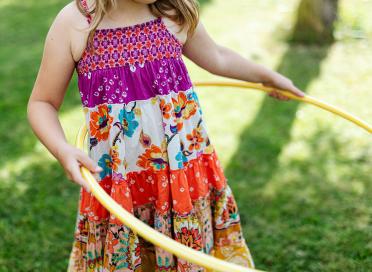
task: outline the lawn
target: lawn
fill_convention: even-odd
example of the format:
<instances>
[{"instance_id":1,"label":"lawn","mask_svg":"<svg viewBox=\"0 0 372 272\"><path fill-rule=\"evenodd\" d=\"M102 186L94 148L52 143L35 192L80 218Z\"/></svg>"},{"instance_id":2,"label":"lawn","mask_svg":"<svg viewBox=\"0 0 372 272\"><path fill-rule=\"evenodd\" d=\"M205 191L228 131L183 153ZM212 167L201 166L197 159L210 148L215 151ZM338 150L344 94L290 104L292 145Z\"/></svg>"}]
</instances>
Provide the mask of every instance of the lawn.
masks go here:
<instances>
[{"instance_id":1,"label":"lawn","mask_svg":"<svg viewBox=\"0 0 372 272\"><path fill-rule=\"evenodd\" d=\"M372 271L372 190L371 181L372 150L371 137L360 128L330 113L306 104L293 101L282 102L269 97L260 91L223 88L201 88L197 90L210 135L238 204L245 235L258 269L270 271ZM0 5L0 197L0 271L65 271L72 243L79 189L76 185L67 180L61 167L38 141L29 128L26 117L26 104L38 70L45 36L55 15L69 1L55 0L1 0ZM339 21L336 28L337 41L332 45L321 47L309 47L287 44L286 38L293 24L298 0L275 1L271 0L210 0L203 1L201 18L211 36L219 43L235 50L244 56L278 71L289 77L306 93L340 107L371 123L372 52L371 48L372 34L372 0L341 1ZM75 74L69 88L59 116L71 144L83 118ZM204 71L184 57L193 80L223 80Z\"/></svg>"}]
</instances>

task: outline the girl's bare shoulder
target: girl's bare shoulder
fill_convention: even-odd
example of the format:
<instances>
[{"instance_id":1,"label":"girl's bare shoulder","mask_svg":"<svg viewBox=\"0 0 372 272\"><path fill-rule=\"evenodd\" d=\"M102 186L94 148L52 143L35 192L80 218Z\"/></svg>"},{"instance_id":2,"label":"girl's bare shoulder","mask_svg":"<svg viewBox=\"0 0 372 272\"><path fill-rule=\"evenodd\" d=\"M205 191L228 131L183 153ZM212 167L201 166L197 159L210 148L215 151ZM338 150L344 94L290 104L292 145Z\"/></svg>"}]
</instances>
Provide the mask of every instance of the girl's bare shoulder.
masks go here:
<instances>
[{"instance_id":1,"label":"girl's bare shoulder","mask_svg":"<svg viewBox=\"0 0 372 272\"><path fill-rule=\"evenodd\" d=\"M87 39L89 34L86 30L89 26L87 19L79 10L77 6L75 1L72 1L66 5L61 9L57 15L55 20L60 26L59 31L64 30L65 34L67 33L70 40L71 53L75 61L78 61L81 57L82 53L85 48Z\"/></svg>"},{"instance_id":2,"label":"girl's bare shoulder","mask_svg":"<svg viewBox=\"0 0 372 272\"><path fill-rule=\"evenodd\" d=\"M63 26L67 28L65 30L70 32L73 31L78 31L88 27L89 26L86 17L79 11L77 6L76 5L75 1L71 1L71 2L64 6L58 13L55 19L59 24L63 24Z\"/></svg>"},{"instance_id":3,"label":"girl's bare shoulder","mask_svg":"<svg viewBox=\"0 0 372 272\"><path fill-rule=\"evenodd\" d=\"M188 28L187 24L181 31L181 26L179 25L174 21L167 17L163 17L162 19L164 23L170 32L176 36L179 41L183 44L186 42L187 38L187 32ZM169 12L171 11L166 11Z\"/></svg>"}]
</instances>

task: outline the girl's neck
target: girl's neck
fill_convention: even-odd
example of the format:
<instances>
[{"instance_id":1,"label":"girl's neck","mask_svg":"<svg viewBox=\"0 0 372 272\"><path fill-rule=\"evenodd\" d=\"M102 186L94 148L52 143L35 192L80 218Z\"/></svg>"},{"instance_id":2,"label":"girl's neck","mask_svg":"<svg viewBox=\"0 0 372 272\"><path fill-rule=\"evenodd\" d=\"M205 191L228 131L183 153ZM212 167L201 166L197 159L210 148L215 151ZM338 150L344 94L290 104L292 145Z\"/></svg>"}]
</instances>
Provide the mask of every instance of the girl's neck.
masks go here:
<instances>
[{"instance_id":1,"label":"girl's neck","mask_svg":"<svg viewBox=\"0 0 372 272\"><path fill-rule=\"evenodd\" d=\"M119 22L124 20L121 18L126 18L125 22L126 21L132 21L130 22L140 21L142 21L137 18L150 18L152 14L151 13L148 4L138 3L134 1L130 0L118 0L117 2L117 6L116 8L112 8L107 12L108 17L115 21Z\"/></svg>"}]
</instances>

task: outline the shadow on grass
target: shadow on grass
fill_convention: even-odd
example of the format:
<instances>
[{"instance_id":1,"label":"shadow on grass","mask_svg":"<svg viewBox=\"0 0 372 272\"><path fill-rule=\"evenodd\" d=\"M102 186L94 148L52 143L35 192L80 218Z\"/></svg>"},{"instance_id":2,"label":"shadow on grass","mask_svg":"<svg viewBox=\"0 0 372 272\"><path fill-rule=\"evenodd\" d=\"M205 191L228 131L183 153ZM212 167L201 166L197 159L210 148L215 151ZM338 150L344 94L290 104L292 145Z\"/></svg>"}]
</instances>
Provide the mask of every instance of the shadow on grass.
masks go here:
<instances>
[{"instance_id":1,"label":"shadow on grass","mask_svg":"<svg viewBox=\"0 0 372 272\"><path fill-rule=\"evenodd\" d=\"M259 177L252 177L252 170L248 169L244 172L247 177L244 181L236 173L244 170L229 168L229 175L233 189L240 192L236 196L241 214L245 234L258 268L269 271L367 271L372 262L372 251L368 244L372 237L369 221L370 215L371 184L368 170L371 164L372 148L367 148L354 157L350 156L345 150L346 143L338 140L337 133L328 128L320 128L316 134L304 139L310 151L307 157L302 159L292 159L280 166L276 175L264 180ZM235 181L244 183L239 185Z\"/></svg>"},{"instance_id":2,"label":"shadow on grass","mask_svg":"<svg viewBox=\"0 0 372 272\"><path fill-rule=\"evenodd\" d=\"M363 221L368 216L367 193L370 188L368 181L368 156L361 155L357 161L347 157L342 157L342 144L337 141L337 135L328 128L323 130L319 128L318 133L305 141L312 155L304 161L292 161L283 169L278 160L283 149L290 141L290 133L300 102L294 101L281 102L266 96L253 122L243 132L240 137L240 142L236 152L225 168L226 176L233 181L229 183L236 195L245 234L258 268L271 271L344 271L348 269L361 271L371 263L371 250L365 250L365 235L371 237L367 230L369 225ZM320 65L327 55L329 47L306 47L298 45L292 45L283 57L277 70L294 81L297 86L306 92L308 85L320 75ZM354 185L363 191L352 191L349 181L355 181ZM335 182L339 182L341 187L337 187L332 176L341 175ZM335 173L342 169L342 174Z\"/></svg>"},{"instance_id":3,"label":"shadow on grass","mask_svg":"<svg viewBox=\"0 0 372 272\"><path fill-rule=\"evenodd\" d=\"M294 101L279 101L265 95L260 109L249 127L244 130L240 137L240 143L238 148L238 152L234 155L226 170L229 175L237 169L241 170L242 178L247 179L254 183L260 184L265 183L276 170L278 156L281 152L283 147L290 141L290 131L300 102ZM308 48L301 46L292 46L283 57L277 71L292 79L296 85L305 92L308 85L319 75L321 62L327 56L328 48L320 48L318 47ZM229 173L229 168L235 169Z\"/></svg>"},{"instance_id":4,"label":"shadow on grass","mask_svg":"<svg viewBox=\"0 0 372 272\"><path fill-rule=\"evenodd\" d=\"M235 153L226 169L227 174L233 174L238 168L241 175L238 179L247 179L250 183L254 183L260 186L266 182L276 170L277 164L277 159L283 148L290 140L290 132L300 102L294 101L279 101L265 95L260 109L249 127L244 130L240 137L240 141L237 154ZM308 48L301 46L292 46L283 57L280 65L278 66L277 71L293 80L298 87L305 92L307 87L314 78L318 77L320 70L320 64L327 54L328 48L316 47Z\"/></svg>"}]
</instances>

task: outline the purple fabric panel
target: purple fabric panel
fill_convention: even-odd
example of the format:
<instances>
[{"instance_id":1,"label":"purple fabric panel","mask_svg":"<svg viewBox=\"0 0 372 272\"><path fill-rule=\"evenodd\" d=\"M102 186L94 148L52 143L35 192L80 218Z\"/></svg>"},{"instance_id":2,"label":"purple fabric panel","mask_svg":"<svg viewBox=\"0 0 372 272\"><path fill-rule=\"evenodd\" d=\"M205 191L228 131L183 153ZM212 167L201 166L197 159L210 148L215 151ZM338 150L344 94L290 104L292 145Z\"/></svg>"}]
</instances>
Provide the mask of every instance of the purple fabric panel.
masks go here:
<instances>
[{"instance_id":1,"label":"purple fabric panel","mask_svg":"<svg viewBox=\"0 0 372 272\"><path fill-rule=\"evenodd\" d=\"M92 107L104 103L128 103L135 100L143 100L148 99L157 95L165 95L171 92L176 92L188 89L192 87L192 83L185 65L182 58L172 58L168 59L155 60L151 62L147 62L142 66L138 65L130 66L126 65L124 66L105 69L101 69L78 75L78 85L83 106L88 107Z\"/></svg>"}]
</instances>

